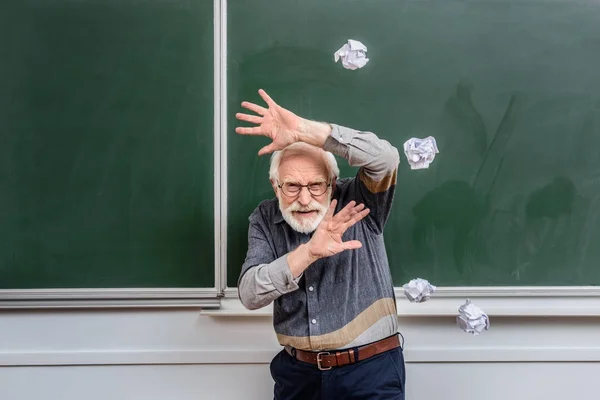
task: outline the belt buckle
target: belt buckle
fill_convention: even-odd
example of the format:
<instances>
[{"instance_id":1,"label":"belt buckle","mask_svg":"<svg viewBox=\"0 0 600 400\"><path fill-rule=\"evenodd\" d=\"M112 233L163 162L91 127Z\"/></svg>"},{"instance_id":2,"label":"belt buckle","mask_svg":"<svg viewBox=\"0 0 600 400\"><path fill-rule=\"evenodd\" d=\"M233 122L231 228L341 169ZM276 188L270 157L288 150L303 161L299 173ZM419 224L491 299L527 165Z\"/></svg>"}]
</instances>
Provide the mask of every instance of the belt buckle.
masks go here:
<instances>
[{"instance_id":1,"label":"belt buckle","mask_svg":"<svg viewBox=\"0 0 600 400\"><path fill-rule=\"evenodd\" d=\"M330 367L324 367L321 365L322 359L321 357L324 355L329 355L332 353L328 352L319 352L316 357L318 369L322 371L330 370L332 369L331 365Z\"/></svg>"}]
</instances>

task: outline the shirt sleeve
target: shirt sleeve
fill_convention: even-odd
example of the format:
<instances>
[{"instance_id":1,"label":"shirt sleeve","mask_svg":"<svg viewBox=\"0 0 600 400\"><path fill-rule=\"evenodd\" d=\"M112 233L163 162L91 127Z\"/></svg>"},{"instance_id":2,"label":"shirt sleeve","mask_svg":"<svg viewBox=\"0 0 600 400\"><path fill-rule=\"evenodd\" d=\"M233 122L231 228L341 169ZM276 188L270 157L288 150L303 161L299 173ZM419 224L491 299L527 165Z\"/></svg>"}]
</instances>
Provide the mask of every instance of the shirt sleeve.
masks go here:
<instances>
[{"instance_id":1,"label":"shirt sleeve","mask_svg":"<svg viewBox=\"0 0 600 400\"><path fill-rule=\"evenodd\" d=\"M332 130L324 146L324 150L328 151L347 160L350 166L359 167L357 175L347 190L352 199L340 199L349 201L354 200L358 203L364 203L370 212L366 219L369 225L375 233L381 234L389 216L395 191L398 167L400 160L398 150L387 141L379 138L374 133L359 131L337 125L331 124Z\"/></svg>"},{"instance_id":2,"label":"shirt sleeve","mask_svg":"<svg viewBox=\"0 0 600 400\"><path fill-rule=\"evenodd\" d=\"M287 261L287 253L277 259L260 224L251 218L250 222L248 240L248 250L238 283L238 294L243 305L248 309L255 310L266 306L282 295L298 289L298 283L303 274L294 279Z\"/></svg>"}]
</instances>

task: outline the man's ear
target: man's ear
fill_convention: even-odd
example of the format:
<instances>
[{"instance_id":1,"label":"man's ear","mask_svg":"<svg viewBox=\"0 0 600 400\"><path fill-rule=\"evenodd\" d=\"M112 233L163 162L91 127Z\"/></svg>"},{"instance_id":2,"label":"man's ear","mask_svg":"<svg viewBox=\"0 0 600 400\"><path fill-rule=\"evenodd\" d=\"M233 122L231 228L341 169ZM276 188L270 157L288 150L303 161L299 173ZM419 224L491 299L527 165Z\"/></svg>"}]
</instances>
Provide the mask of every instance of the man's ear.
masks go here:
<instances>
[{"instance_id":1,"label":"man's ear","mask_svg":"<svg viewBox=\"0 0 600 400\"><path fill-rule=\"evenodd\" d=\"M277 190L278 188L274 180L271 179L270 182L275 193L276 196L277 194Z\"/></svg>"}]
</instances>

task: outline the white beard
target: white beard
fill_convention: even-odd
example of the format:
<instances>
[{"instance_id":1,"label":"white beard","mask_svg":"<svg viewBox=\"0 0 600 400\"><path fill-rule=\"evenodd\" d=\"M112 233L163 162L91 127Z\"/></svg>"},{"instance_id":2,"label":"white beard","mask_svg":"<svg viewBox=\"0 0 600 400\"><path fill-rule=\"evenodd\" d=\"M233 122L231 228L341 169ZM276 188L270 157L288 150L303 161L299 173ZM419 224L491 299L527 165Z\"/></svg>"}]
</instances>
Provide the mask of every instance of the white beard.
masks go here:
<instances>
[{"instance_id":1,"label":"white beard","mask_svg":"<svg viewBox=\"0 0 600 400\"><path fill-rule=\"evenodd\" d=\"M279 206L281 212L284 219L290 226L294 230L301 233L308 234L314 232L326 214L331 201L331 188L327 193L328 202L324 205L314 200L311 201L308 206L302 206L296 201L290 205L287 209L284 209L282 205L280 194L278 194ZM317 215L311 218L304 218L300 221L294 217L294 211L317 211Z\"/></svg>"}]
</instances>

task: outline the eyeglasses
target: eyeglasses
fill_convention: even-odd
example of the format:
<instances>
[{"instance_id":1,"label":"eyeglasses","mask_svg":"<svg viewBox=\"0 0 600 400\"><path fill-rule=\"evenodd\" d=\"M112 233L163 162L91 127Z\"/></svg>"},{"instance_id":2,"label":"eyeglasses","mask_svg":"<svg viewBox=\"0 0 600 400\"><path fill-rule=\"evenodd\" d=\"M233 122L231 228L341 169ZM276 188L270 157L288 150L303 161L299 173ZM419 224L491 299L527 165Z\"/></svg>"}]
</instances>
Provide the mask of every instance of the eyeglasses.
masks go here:
<instances>
[{"instance_id":1,"label":"eyeglasses","mask_svg":"<svg viewBox=\"0 0 600 400\"><path fill-rule=\"evenodd\" d=\"M325 193L331 185L329 182L321 181L317 182L312 182L306 185L302 185L298 183L292 182L288 182L280 183L277 185L282 191L286 195L292 197L297 196L301 191L303 187L306 187L310 193L314 196L319 196Z\"/></svg>"}]
</instances>

